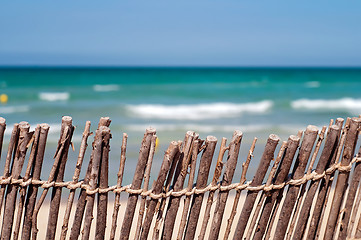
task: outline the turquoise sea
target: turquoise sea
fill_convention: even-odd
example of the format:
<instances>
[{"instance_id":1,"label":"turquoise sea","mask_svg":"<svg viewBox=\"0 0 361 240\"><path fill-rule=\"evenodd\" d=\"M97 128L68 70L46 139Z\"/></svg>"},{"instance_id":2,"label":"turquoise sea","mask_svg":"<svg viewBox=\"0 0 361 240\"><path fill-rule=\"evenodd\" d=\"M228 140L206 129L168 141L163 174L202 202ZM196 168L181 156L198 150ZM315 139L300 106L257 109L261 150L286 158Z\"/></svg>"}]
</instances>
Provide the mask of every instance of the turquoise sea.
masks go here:
<instances>
[{"instance_id":1,"label":"turquoise sea","mask_svg":"<svg viewBox=\"0 0 361 240\"><path fill-rule=\"evenodd\" d=\"M51 126L42 178L46 179L53 162L52 158L59 135L61 119L63 115L73 116L73 124L77 126L73 140L76 150L70 153L66 175L66 180L70 180L73 172L85 121L91 120L93 132L100 117L108 116L112 119L111 128L113 137L111 141L110 184L115 184L118 169L122 132L129 134L126 171L124 184L130 183L134 172L141 140L146 127L151 126L156 128L159 139L159 146L154 161L152 176L156 176L166 148L171 140L182 140L187 130L194 130L204 139L208 135L215 135L220 141L223 136L230 139L234 130L239 129L244 133L239 162L234 181L239 181L241 163L246 159L249 147L254 137L258 137L254 159L248 174L249 179L253 175L268 135L274 133L280 136L282 140L311 124L321 127L328 124L331 118L358 116L361 112L361 68L325 68L38 68L0 68L0 94L8 94L8 102L0 105L0 114L8 123L4 142L8 141L13 123L27 120L33 128L39 123L47 122ZM0 165L4 164L7 144L4 144ZM85 164L89 161L90 148L88 148Z\"/></svg>"}]
</instances>

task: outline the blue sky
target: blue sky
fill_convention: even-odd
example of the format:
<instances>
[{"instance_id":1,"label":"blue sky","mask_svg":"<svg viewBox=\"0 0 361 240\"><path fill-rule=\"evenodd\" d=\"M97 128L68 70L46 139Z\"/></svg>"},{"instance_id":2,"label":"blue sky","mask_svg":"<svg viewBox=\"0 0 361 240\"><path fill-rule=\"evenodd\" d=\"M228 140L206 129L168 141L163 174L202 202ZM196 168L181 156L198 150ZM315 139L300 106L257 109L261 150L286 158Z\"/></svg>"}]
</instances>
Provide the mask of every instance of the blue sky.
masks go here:
<instances>
[{"instance_id":1,"label":"blue sky","mask_svg":"<svg viewBox=\"0 0 361 240\"><path fill-rule=\"evenodd\" d=\"M244 1L238 0L220 1L215 0L201 1L188 0L180 1L95 1L91 0L63 1L14 1L1 2L0 13L0 65L24 65L119 66L361 66L361 1L289 1Z\"/></svg>"}]
</instances>

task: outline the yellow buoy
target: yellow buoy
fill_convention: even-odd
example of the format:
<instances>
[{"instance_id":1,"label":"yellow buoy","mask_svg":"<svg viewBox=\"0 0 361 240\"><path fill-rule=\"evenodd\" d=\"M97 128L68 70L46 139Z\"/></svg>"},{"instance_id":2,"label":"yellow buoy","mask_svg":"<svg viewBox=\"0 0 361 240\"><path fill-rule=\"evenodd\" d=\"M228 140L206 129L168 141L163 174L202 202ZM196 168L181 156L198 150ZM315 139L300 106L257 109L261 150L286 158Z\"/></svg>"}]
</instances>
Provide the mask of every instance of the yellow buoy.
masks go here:
<instances>
[{"instance_id":1,"label":"yellow buoy","mask_svg":"<svg viewBox=\"0 0 361 240\"><path fill-rule=\"evenodd\" d=\"M3 103L7 103L8 101L8 95L6 94L1 94L0 97L0 102Z\"/></svg>"}]
</instances>

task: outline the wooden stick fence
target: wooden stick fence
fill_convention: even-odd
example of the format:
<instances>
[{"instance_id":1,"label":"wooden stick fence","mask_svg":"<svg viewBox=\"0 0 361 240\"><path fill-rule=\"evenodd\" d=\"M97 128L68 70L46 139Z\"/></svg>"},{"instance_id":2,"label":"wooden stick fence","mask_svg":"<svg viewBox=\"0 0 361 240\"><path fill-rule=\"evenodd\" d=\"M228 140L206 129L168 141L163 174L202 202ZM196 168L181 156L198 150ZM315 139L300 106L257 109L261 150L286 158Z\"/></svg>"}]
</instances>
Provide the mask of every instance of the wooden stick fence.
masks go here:
<instances>
[{"instance_id":1,"label":"wooden stick fence","mask_svg":"<svg viewBox=\"0 0 361 240\"><path fill-rule=\"evenodd\" d=\"M62 122L59 141L55 152L53 165L46 181L40 179L49 128L48 124L39 124L32 132L27 121L14 125L10 138L2 176L0 180L1 239L37 239L39 234L39 214L48 192L51 190L48 218L44 237L48 239L131 239L322 239L361 239L361 221L359 206L361 199L360 183L361 175L361 147L356 151L361 124L361 118L347 119L346 123L340 118L319 130L311 125L303 132L291 136L279 146L280 137L270 134L252 181L246 182L246 174L252 158L257 139L253 141L247 157L242 165L241 180L233 184L243 134L236 129L228 146L225 138L221 140L215 170L211 170L211 163L216 157L217 139L210 135L203 141L196 132L188 131L183 141L172 141L166 151L158 175L149 189L150 174L156 146L156 129L147 128L141 145L137 164L132 183L126 187L122 185L125 165L128 134L123 133L121 156L116 186L108 186L109 160L111 133L110 126L111 120L106 117L100 119L92 144L88 166L83 180L79 180L89 140L91 123L86 121L72 180L68 182L63 181L68 158L69 148L73 148L72 137L75 130L71 117L64 116ZM6 121L0 117L0 153L1 157ZM122 192L129 194L124 214L119 214L121 201L120 196ZM66 202L62 223L59 216L62 197ZM109 206L109 194L115 194L113 207ZM70 190L68 197L61 191L65 188ZM79 196L74 205L75 194L78 190ZM61 231L57 230L58 225L62 226ZM228 150L227 159L223 157ZM38 199L38 190L42 193Z\"/></svg>"}]
</instances>

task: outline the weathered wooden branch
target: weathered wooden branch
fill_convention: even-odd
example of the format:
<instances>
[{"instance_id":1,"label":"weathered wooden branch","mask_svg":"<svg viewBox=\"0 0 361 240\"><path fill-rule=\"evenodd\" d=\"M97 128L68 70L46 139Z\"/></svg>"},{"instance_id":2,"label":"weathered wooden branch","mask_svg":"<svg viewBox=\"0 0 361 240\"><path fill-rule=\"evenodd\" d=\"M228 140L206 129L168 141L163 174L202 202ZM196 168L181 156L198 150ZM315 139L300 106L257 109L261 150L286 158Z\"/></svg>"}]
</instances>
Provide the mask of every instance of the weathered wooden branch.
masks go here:
<instances>
[{"instance_id":1,"label":"weathered wooden branch","mask_svg":"<svg viewBox=\"0 0 361 240\"><path fill-rule=\"evenodd\" d=\"M260 212L263 205L263 203L267 196L267 192L262 192L260 199L254 212L247 232L246 239L251 239L252 234L258 218ZM266 183L266 187L269 187L272 183L275 177L276 172L278 168L278 166L284 155L284 153L287 147L287 143L288 142L284 141L281 146L278 153L277 157L270 172ZM225 237L224 239L228 239L228 235L227 238ZM237 211L234 211L234 215L235 213Z\"/></svg>"},{"instance_id":2,"label":"weathered wooden branch","mask_svg":"<svg viewBox=\"0 0 361 240\"><path fill-rule=\"evenodd\" d=\"M232 140L229 145L229 150L226 165L221 184L223 186L227 186L231 184L235 170L237 162L243 134L241 131L236 130L233 134ZM210 231L210 236L209 234L208 239L218 239L221 225L229 192L230 191L219 191L218 196L217 202Z\"/></svg>"},{"instance_id":3,"label":"weathered wooden branch","mask_svg":"<svg viewBox=\"0 0 361 240\"><path fill-rule=\"evenodd\" d=\"M304 134L303 141L302 141L299 153L295 163L293 174L293 179L297 180L303 177L305 170L315 142L316 138L318 134L318 130L316 126L309 125L306 130ZM283 239L286 233L291 215L300 189L300 185L291 185L288 189L285 199L284 205L282 207L277 226L277 230L274 237L277 239Z\"/></svg>"},{"instance_id":4,"label":"weathered wooden branch","mask_svg":"<svg viewBox=\"0 0 361 240\"><path fill-rule=\"evenodd\" d=\"M310 185L301 210L298 218L297 227L296 226L295 231L293 239L301 240L305 231L308 218L309 220L310 211L314 197L319 186L320 180L315 181L310 181ZM330 161L337 149L337 140L341 130L337 125L331 126L329 134L327 136L326 141L315 171L318 174L322 174L325 169L327 165Z\"/></svg>"},{"instance_id":5,"label":"weathered wooden branch","mask_svg":"<svg viewBox=\"0 0 361 240\"><path fill-rule=\"evenodd\" d=\"M29 240L30 238L32 226L32 221L33 211L35 206L38 189L39 186L35 185L30 185L28 188L28 192L26 198L24 216L22 232L21 238L24 240ZM33 180L40 180L41 171L43 162L46 144L49 128L49 124L40 124L40 131L37 148L35 160L33 167L31 176Z\"/></svg>"},{"instance_id":6,"label":"weathered wooden branch","mask_svg":"<svg viewBox=\"0 0 361 240\"><path fill-rule=\"evenodd\" d=\"M287 144L287 148L284 155L283 159L282 159L277 172L275 178L274 184L280 184L286 180L292 164L296 151L297 151L300 139L298 136L291 135L288 139ZM266 194L267 196L257 225L253 239L262 239L267 227L267 224L271 215L274 206L277 199L282 193L283 189L281 190L273 190ZM272 227L272 224L269 225Z\"/></svg>"},{"instance_id":7,"label":"weathered wooden branch","mask_svg":"<svg viewBox=\"0 0 361 240\"><path fill-rule=\"evenodd\" d=\"M18 143L19 137L19 132L20 134L19 128L19 124L15 123L13 128L10 140L8 147L8 150L5 162L4 170L3 175L4 178L8 178L10 175L10 166L12 158L14 158ZM5 191L6 189L6 185L2 186L1 185L0 194L0 214L1 212L2 207Z\"/></svg>"},{"instance_id":8,"label":"weathered wooden branch","mask_svg":"<svg viewBox=\"0 0 361 240\"><path fill-rule=\"evenodd\" d=\"M88 137L91 135L90 130L91 122L87 120L85 127L82 137L82 139L79 152L78 159L72 180L74 184L78 182L81 169L86 150L88 145L87 143ZM75 193L75 189L71 189L69 194L66 208L63 222L61 235L60 238L61 240L65 240L68 228L69 221L71 210L73 204Z\"/></svg>"},{"instance_id":9,"label":"weathered wooden branch","mask_svg":"<svg viewBox=\"0 0 361 240\"><path fill-rule=\"evenodd\" d=\"M18 147L17 147L11 171L11 177L14 179L19 179L25 159L26 154L27 150L27 146L32 137L33 132L29 132L30 126L27 122L21 122L19 125L20 135L19 133ZM10 239L13 226L14 217L16 200L17 193L19 186L13 185L8 185L5 198L4 214L1 235L1 239Z\"/></svg>"},{"instance_id":10,"label":"weathered wooden branch","mask_svg":"<svg viewBox=\"0 0 361 240\"><path fill-rule=\"evenodd\" d=\"M59 159L60 161L58 165L53 179L57 182L63 182L65 170L66 163L68 158L68 152L71 145L71 141L74 129L72 125L72 118L65 116L62 119L62 128L69 128L69 137L65 139L63 150L59 152L60 156ZM47 228L46 239L50 240L55 238L57 223L58 219L59 209L61 199L62 187L54 187L52 193L50 205L49 215ZM62 139L62 136L59 138Z\"/></svg>"},{"instance_id":11,"label":"weathered wooden branch","mask_svg":"<svg viewBox=\"0 0 361 240\"><path fill-rule=\"evenodd\" d=\"M158 136L154 135L151 141L151 145L150 147L148 159L145 171L144 178L143 191L148 191L149 186L150 174L155 151L157 137ZM138 215L138 219L136 228L135 239L139 239L140 234L142 225L144 212L145 210L146 196L142 196L140 202L140 206Z\"/></svg>"},{"instance_id":12,"label":"weathered wooden branch","mask_svg":"<svg viewBox=\"0 0 361 240\"><path fill-rule=\"evenodd\" d=\"M131 189L140 189L141 187L148 158L152 139L156 132L154 128L148 128L144 136L141 147L139 155L138 161L133 179ZM121 232L120 239L128 239L129 237L130 231L132 224L136 206L138 199L138 194L130 194L128 199L126 211L124 216L123 221Z\"/></svg>"},{"instance_id":13,"label":"weathered wooden branch","mask_svg":"<svg viewBox=\"0 0 361 240\"><path fill-rule=\"evenodd\" d=\"M179 147L177 142L173 141L170 145L165 153L163 161L158 176L153 185L152 192L154 194L158 194L162 192L162 188L172 163L175 161L175 157L176 155L179 151ZM148 236L150 228L153 218L156 206L159 201L156 199L151 199L149 203L143 225L140 239L144 240L148 238Z\"/></svg>"},{"instance_id":14,"label":"weathered wooden branch","mask_svg":"<svg viewBox=\"0 0 361 240\"><path fill-rule=\"evenodd\" d=\"M36 156L37 149L40 132L40 125L38 125L35 130L35 132L33 136L33 143L26 170L23 180L26 181L30 178L31 170L33 167ZM21 187L19 193L19 201L17 211L17 215L15 223L13 238L15 240L17 240L20 232L20 226L22 217L25 198L27 187ZM30 145L31 141L29 141Z\"/></svg>"},{"instance_id":15,"label":"weathered wooden branch","mask_svg":"<svg viewBox=\"0 0 361 240\"><path fill-rule=\"evenodd\" d=\"M349 171L340 171L337 180L333 199L332 204L332 210L330 212L326 227L325 236L324 234L325 239L329 239L333 238L338 217L345 191L348 180L349 175ZM346 137L341 163L341 166L345 166L349 165L349 164L352 159L354 153L355 147L358 137L361 120L360 118L352 118L350 123L350 127Z\"/></svg>"},{"instance_id":16,"label":"weathered wooden branch","mask_svg":"<svg viewBox=\"0 0 361 240\"><path fill-rule=\"evenodd\" d=\"M223 159L225 152L228 148L227 146L226 148L226 143L227 139L226 138L222 138L221 144L217 161L214 172L212 181L211 183L213 186L216 185L219 179L222 172L223 166ZM207 197L205 212L204 214L200 233L198 237L199 240L203 240L204 239L210 216L210 212L213 201L215 191L213 190L214 191L211 190L208 194L208 199ZM255 139L254 143L257 140Z\"/></svg>"},{"instance_id":17,"label":"weathered wooden branch","mask_svg":"<svg viewBox=\"0 0 361 240\"><path fill-rule=\"evenodd\" d=\"M197 177L196 188L200 189L206 187L210 168L212 161L217 142L217 138L212 136L208 136L205 143L205 148L202 155L200 162L198 173ZM190 211L185 235L185 239L194 239L197 225L203 201L204 194L195 194L193 198ZM177 238L180 239L182 238Z\"/></svg>"},{"instance_id":18,"label":"weathered wooden branch","mask_svg":"<svg viewBox=\"0 0 361 240\"><path fill-rule=\"evenodd\" d=\"M241 193L241 190L237 190L235 195L233 204L230 217L229 218L227 222L226 230L225 232L224 239L228 239L231 229L234 218L236 214L239 201ZM244 184L246 180L246 174L251 160L253 156L253 151L254 153L255 146L257 139L258 138L255 138L250 148L246 161L242 165L242 171L240 181L241 184Z\"/></svg>"},{"instance_id":19,"label":"weathered wooden branch","mask_svg":"<svg viewBox=\"0 0 361 240\"><path fill-rule=\"evenodd\" d=\"M193 187L194 180L196 168L196 164L200 148L202 141L195 139L193 142L191 159L189 165L189 177L188 182L187 191L191 191ZM190 201L192 197L191 195L185 197L184 201L182 214L181 221L178 231L177 239L180 240L182 239L185 227L187 222L187 218L189 211Z\"/></svg>"},{"instance_id":20,"label":"weathered wooden branch","mask_svg":"<svg viewBox=\"0 0 361 240\"><path fill-rule=\"evenodd\" d=\"M86 191L83 189L81 189L80 193L78 198L77 205L73 222L73 225L71 229L70 235L70 239L74 240L78 238L80 234L80 230L82 225L83 218L86 205L86 201L87 197ZM93 156L91 154L90 158L85 176L84 180L84 184L88 184L90 179L90 175L92 170L92 160ZM101 117L98 124L98 130L100 126L102 126L109 127L111 122L109 118L107 117ZM91 145L94 145L94 141L93 144Z\"/></svg>"},{"instance_id":21,"label":"weathered wooden branch","mask_svg":"<svg viewBox=\"0 0 361 240\"><path fill-rule=\"evenodd\" d=\"M120 162L119 169L117 176L117 186L119 189L122 185L124 170L126 158L126 151L127 141L128 135L125 133L123 133L123 137L122 141L121 152ZM115 196L113 212L112 219L112 223L110 236L110 240L114 240L116 231L118 215L119 210L120 206L120 193L116 193Z\"/></svg>"},{"instance_id":22,"label":"weathered wooden branch","mask_svg":"<svg viewBox=\"0 0 361 240\"><path fill-rule=\"evenodd\" d=\"M104 154L104 152L109 151L109 141L111 137L110 130L107 126L99 126L98 130L97 130L95 135L92 156L93 156L92 169L90 176L89 183L90 190L95 190L96 186L97 188L98 177L100 170L103 157L107 157L107 154ZM93 218L93 210L95 197L95 193L87 196L86 212L84 219L84 227L82 231L82 240L88 240L90 235L91 225Z\"/></svg>"},{"instance_id":23,"label":"weathered wooden branch","mask_svg":"<svg viewBox=\"0 0 361 240\"><path fill-rule=\"evenodd\" d=\"M279 141L280 140L278 136L271 134L268 139L265 148L255 175L250 185L250 186L254 187L261 184L266 174L269 167L270 163L274 158L274 153L276 148ZM256 199L259 192L248 191L242 210L241 214L238 221L234 236L234 239L242 239L246 226L254 205Z\"/></svg>"},{"instance_id":24,"label":"weathered wooden branch","mask_svg":"<svg viewBox=\"0 0 361 240\"><path fill-rule=\"evenodd\" d=\"M6 127L6 120L4 118L0 117L0 158L1 160L2 147L3 143L3 139Z\"/></svg>"},{"instance_id":25,"label":"weathered wooden branch","mask_svg":"<svg viewBox=\"0 0 361 240\"><path fill-rule=\"evenodd\" d=\"M181 156L178 163L174 179L175 180L173 188L174 191L178 191L182 190L187 173L188 166L190 158L192 154L192 146L194 138L195 132L189 131L186 135L183 147L181 151ZM175 220L178 210L180 202L181 197L176 197L170 196L167 211L164 222L165 227L162 234L162 239L168 240L172 239L173 230L175 222Z\"/></svg>"},{"instance_id":26,"label":"weathered wooden branch","mask_svg":"<svg viewBox=\"0 0 361 240\"><path fill-rule=\"evenodd\" d=\"M322 220L322 214L328 201L328 196L330 188L331 190L332 180L334 174L329 174L331 175L326 175L326 177L320 180L318 193L312 217L310 220L310 226L307 235L307 239L314 239L321 228L320 229L319 224ZM336 160L340 157L343 146L345 139L345 137L349 127L349 123L350 119L349 118L346 122L345 126L342 130L342 137L338 136L337 141L338 147L337 145L337 150L333 155L331 159L327 164L326 168L335 164ZM337 118L335 125L341 129L344 121L345 120L341 118Z\"/></svg>"}]
</instances>

